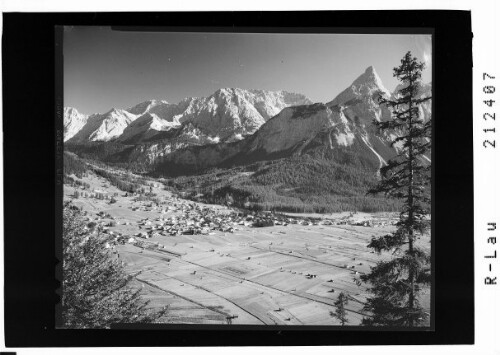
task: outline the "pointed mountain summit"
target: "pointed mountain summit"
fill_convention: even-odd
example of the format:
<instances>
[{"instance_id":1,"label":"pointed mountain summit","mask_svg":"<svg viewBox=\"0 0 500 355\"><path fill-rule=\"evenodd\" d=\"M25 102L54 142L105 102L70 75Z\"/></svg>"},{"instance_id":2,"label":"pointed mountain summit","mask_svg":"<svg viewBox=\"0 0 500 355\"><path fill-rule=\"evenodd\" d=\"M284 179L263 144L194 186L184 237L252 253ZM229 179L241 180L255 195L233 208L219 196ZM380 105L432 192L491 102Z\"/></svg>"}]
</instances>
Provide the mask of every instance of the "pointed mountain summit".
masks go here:
<instances>
[{"instance_id":1,"label":"pointed mountain summit","mask_svg":"<svg viewBox=\"0 0 500 355\"><path fill-rule=\"evenodd\" d=\"M336 107L341 110L347 119L354 122L358 125L370 126L374 119L378 121L390 118L390 111L385 107L379 105L378 100L379 95L390 96L392 95L385 87L373 66L370 66L348 87L326 105L330 107Z\"/></svg>"},{"instance_id":2,"label":"pointed mountain summit","mask_svg":"<svg viewBox=\"0 0 500 355\"><path fill-rule=\"evenodd\" d=\"M389 96L391 95L390 91L386 89L376 71L374 67L370 66L365 71L365 72L355 79L351 85L335 97L332 101L327 104L328 106L341 105L347 103L351 100L356 99L366 100L373 99L380 93Z\"/></svg>"},{"instance_id":3,"label":"pointed mountain summit","mask_svg":"<svg viewBox=\"0 0 500 355\"><path fill-rule=\"evenodd\" d=\"M78 133L87 122L88 116L77 111L77 109L70 107L65 107L64 110L64 141L68 140Z\"/></svg>"},{"instance_id":4,"label":"pointed mountain summit","mask_svg":"<svg viewBox=\"0 0 500 355\"><path fill-rule=\"evenodd\" d=\"M359 89L365 88L371 91L377 90L387 95L390 95L390 92L384 86L381 80L374 67L372 65L366 69L364 73L357 78L352 84L351 87L355 87Z\"/></svg>"},{"instance_id":5,"label":"pointed mountain summit","mask_svg":"<svg viewBox=\"0 0 500 355\"><path fill-rule=\"evenodd\" d=\"M128 125L138 117L130 112L119 109L114 108L103 114L94 114L88 117L86 124L82 127L80 131L67 141L73 143L84 143L92 141L110 141L120 136Z\"/></svg>"}]
</instances>

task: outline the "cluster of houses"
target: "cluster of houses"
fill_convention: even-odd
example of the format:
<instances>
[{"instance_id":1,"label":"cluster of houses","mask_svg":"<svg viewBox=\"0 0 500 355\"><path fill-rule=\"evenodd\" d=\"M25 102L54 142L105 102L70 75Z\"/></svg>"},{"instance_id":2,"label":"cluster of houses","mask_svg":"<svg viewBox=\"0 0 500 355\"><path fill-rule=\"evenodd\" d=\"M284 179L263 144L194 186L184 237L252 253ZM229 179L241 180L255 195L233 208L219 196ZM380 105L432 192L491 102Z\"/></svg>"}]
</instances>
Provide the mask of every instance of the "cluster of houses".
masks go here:
<instances>
[{"instance_id":1,"label":"cluster of houses","mask_svg":"<svg viewBox=\"0 0 500 355\"><path fill-rule=\"evenodd\" d=\"M365 220L363 221L351 222L348 224L356 226L373 227L375 228L389 226L389 225L393 225L397 222L394 220L395 221L379 220Z\"/></svg>"},{"instance_id":2,"label":"cluster of houses","mask_svg":"<svg viewBox=\"0 0 500 355\"><path fill-rule=\"evenodd\" d=\"M99 189L94 189L91 191L87 191L86 187L82 186L80 188L86 191L78 192L78 190L74 190L73 197L77 198L80 197L87 198L91 198L103 200L110 200L114 197L109 193L105 191L97 190Z\"/></svg>"},{"instance_id":3,"label":"cluster of houses","mask_svg":"<svg viewBox=\"0 0 500 355\"><path fill-rule=\"evenodd\" d=\"M140 230L132 236L123 235L106 228L115 226L114 219L109 213L99 212L96 219L112 219L107 223L102 222L102 232L114 237L118 243L136 243L138 239L148 239L161 236L194 235L213 235L217 232L231 233L245 227L286 226L290 224L296 224L305 226L322 225L351 225L375 227L387 225L392 222L372 221L353 222L347 219L335 221L293 217L267 212L241 212L236 211L222 212L212 207L208 207L182 201L181 203L175 203L168 207L154 206L150 204L144 204L141 209L159 209L162 214L172 211L181 212L171 216L147 217L135 222ZM131 222L123 222L123 224L131 224Z\"/></svg>"},{"instance_id":4,"label":"cluster of houses","mask_svg":"<svg viewBox=\"0 0 500 355\"><path fill-rule=\"evenodd\" d=\"M202 206L195 203L190 203L183 201L179 201L179 203L172 203L169 207L159 206L155 206L149 203L139 207L133 208L147 211L156 210L162 214L169 212L181 212L169 217L145 218L137 222L141 231L135 234L135 237L146 239L158 236L195 235L211 235L218 231L232 233L240 228L251 227L286 226L290 224L297 224L306 226L347 224L348 222L294 217L278 214L274 214L268 211L260 212L247 212L234 210L230 212L221 212L215 208L211 207Z\"/></svg>"},{"instance_id":5,"label":"cluster of houses","mask_svg":"<svg viewBox=\"0 0 500 355\"><path fill-rule=\"evenodd\" d=\"M251 214L239 213L235 211L227 213L222 213L215 208L205 207L196 204L188 203L179 208L175 207L181 214L168 217L159 217L155 219L147 218L138 221L139 228L143 230L135 235L136 237L145 238L145 239L161 235L165 236L188 235L213 235L217 231L228 233L232 233L240 228L253 226L259 218Z\"/></svg>"},{"instance_id":6,"label":"cluster of houses","mask_svg":"<svg viewBox=\"0 0 500 355\"><path fill-rule=\"evenodd\" d=\"M335 220L329 219L318 219L273 213L269 211L258 212L231 210L221 210L215 207L199 204L174 197L166 201L159 202L136 200L141 204L129 207L134 211L157 212L156 217L154 214L135 222L123 221L118 224L130 225L135 224L138 228L137 232L133 234L122 233L110 227L116 226L116 221L114 217L103 211L98 212L95 220L103 233L109 236L108 240L113 244L138 243L144 243L146 239L162 236L193 235L213 235L217 232L231 233L246 227L286 226L292 224L305 226L328 225L351 225L371 227L386 226L394 222L370 220L356 221L349 217Z\"/></svg>"}]
</instances>

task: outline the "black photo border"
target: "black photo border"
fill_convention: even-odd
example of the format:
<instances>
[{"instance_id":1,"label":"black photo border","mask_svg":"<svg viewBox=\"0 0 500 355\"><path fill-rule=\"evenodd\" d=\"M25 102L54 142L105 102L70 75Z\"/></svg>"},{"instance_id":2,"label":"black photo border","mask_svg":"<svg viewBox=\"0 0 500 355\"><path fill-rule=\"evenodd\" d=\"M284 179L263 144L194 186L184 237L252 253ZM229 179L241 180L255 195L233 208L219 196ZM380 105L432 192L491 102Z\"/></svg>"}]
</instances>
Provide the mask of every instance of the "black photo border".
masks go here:
<instances>
[{"instance_id":1,"label":"black photo border","mask_svg":"<svg viewBox=\"0 0 500 355\"><path fill-rule=\"evenodd\" d=\"M196 346L253 345L357 345L470 344L474 341L473 207L472 114L472 37L470 11L409 10L405 11L349 11L149 13L4 13L4 29L2 41L3 59L4 184L5 338L7 347L106 346ZM134 26L141 26L143 30L163 30L185 32L254 32L323 33L392 33L433 34L433 188L432 233L433 283L431 309L431 327L420 330L347 328L320 326L224 326L168 325L144 329L84 330L57 329L55 325L60 275L62 196L62 109L62 29L63 25L86 26L112 26L122 31Z\"/></svg>"}]
</instances>

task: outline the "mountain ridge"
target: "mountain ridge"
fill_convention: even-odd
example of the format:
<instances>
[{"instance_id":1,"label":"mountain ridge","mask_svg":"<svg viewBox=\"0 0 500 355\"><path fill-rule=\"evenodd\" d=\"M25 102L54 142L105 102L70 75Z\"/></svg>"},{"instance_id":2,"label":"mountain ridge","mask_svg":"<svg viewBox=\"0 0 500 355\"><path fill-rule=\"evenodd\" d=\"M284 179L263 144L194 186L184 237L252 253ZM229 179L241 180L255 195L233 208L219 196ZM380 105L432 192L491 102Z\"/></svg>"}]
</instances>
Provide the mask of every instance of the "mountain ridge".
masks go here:
<instances>
[{"instance_id":1,"label":"mountain ridge","mask_svg":"<svg viewBox=\"0 0 500 355\"><path fill-rule=\"evenodd\" d=\"M183 99L178 104L171 104L163 100L146 100L125 110L114 108L103 114L93 114L87 117L93 117L92 124L84 127L90 122L86 121L83 125L70 122L77 119L68 114L75 108L66 108L65 121L72 127L71 136L65 136L65 142L72 139L71 143L85 143L85 141L108 141L113 140L129 141L131 136L140 135L131 133L130 128L124 138L120 137L129 124L146 114L154 114L157 118L151 122L156 122L156 127L149 127L158 132L164 130L157 127L179 127L183 124L190 122L200 129L204 135L213 137L213 141L235 141L253 133L266 121L287 106L313 102L303 95L284 91L250 90L235 88L222 88L207 97L196 98L192 97ZM77 128L81 129L77 132L73 132ZM171 122L167 125L162 121Z\"/></svg>"},{"instance_id":2,"label":"mountain ridge","mask_svg":"<svg viewBox=\"0 0 500 355\"><path fill-rule=\"evenodd\" d=\"M333 160L342 164L349 164L375 172L397 153L399 148L389 145L395 137L395 132L378 132L372 121L390 120L391 114L390 109L378 103L378 96L395 97L384 86L375 69L371 65L344 90L327 103L313 103L303 95L283 91L247 90L235 88L222 88L205 98L186 98L177 104L170 104L166 101L148 100L131 107L127 113L138 113L118 137L113 140L116 144L112 149L101 149L108 161L140 165L148 170L170 174L174 171L190 173L209 168L239 165L254 161L309 155ZM430 100L419 108L425 120L431 117ZM430 93L431 84L422 85L422 95ZM95 152L101 150L94 145L89 151ZM77 142L73 138L69 144Z\"/></svg>"}]
</instances>

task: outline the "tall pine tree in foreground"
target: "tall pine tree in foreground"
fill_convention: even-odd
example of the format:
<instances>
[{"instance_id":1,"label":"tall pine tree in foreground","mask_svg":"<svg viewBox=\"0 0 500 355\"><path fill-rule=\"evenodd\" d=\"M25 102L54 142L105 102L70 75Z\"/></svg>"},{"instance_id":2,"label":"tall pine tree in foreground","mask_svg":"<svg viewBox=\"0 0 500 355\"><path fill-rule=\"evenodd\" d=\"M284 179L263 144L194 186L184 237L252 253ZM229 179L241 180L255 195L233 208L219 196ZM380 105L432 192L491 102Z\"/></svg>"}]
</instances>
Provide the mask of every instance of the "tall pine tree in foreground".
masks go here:
<instances>
[{"instance_id":1,"label":"tall pine tree in foreground","mask_svg":"<svg viewBox=\"0 0 500 355\"><path fill-rule=\"evenodd\" d=\"M419 105L432 97L421 97L421 74L425 64L420 62L408 52L401 61L401 65L394 69L394 76L402 82L401 88L393 99L379 97L379 103L392 109L392 118L384 122L374 122L380 131L395 133L397 137L393 140L392 145L398 147L398 154L380 169L381 180L375 188L368 192L372 194L382 193L389 197L398 198L404 202L395 233L373 238L368 246L378 252L391 251L393 256L391 260L378 262L376 266L371 268L371 272L361 277L362 281L369 283L373 297L369 298L364 308L372 316L363 320L363 325L380 326L405 326L412 327L421 325L427 318L419 302L419 297L423 285L430 283L430 259L425 251L416 246L416 241L419 236L427 232L429 225L427 218L430 201L430 165L422 156L431 150L431 121L424 122L424 118L420 116Z\"/></svg>"}]
</instances>

